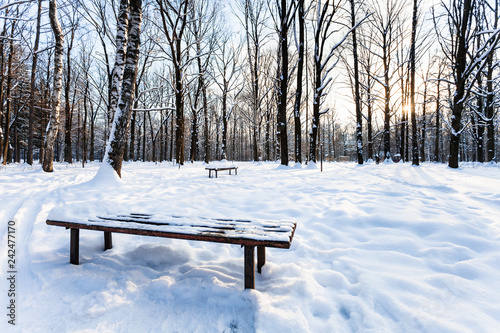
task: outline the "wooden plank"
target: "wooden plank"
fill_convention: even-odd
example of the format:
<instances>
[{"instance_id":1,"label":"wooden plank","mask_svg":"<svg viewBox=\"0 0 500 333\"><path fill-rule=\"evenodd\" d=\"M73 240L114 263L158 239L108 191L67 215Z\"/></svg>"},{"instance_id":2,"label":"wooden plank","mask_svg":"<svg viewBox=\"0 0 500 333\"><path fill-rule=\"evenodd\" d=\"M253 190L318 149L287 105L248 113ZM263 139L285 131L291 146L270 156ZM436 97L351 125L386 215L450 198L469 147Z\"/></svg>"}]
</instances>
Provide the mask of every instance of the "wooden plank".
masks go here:
<instances>
[{"instance_id":1,"label":"wooden plank","mask_svg":"<svg viewBox=\"0 0 500 333\"><path fill-rule=\"evenodd\" d=\"M244 249L244 281L245 289L255 289L255 272L254 251L255 247L253 246L245 246Z\"/></svg>"},{"instance_id":2,"label":"wooden plank","mask_svg":"<svg viewBox=\"0 0 500 333\"><path fill-rule=\"evenodd\" d=\"M288 249L292 240L286 241L258 240L240 237L233 237L229 238L222 234L219 235L215 234L188 234L169 232L117 227L109 227L102 225L91 225L79 223L75 223L60 221L47 220L47 224L52 225L73 228L92 230L104 231L140 235L191 240L215 242L222 243L255 246L261 245L267 247L283 248Z\"/></svg>"},{"instance_id":3,"label":"wooden plank","mask_svg":"<svg viewBox=\"0 0 500 333\"><path fill-rule=\"evenodd\" d=\"M71 228L70 231L70 263L72 264L79 265L79 229Z\"/></svg>"},{"instance_id":4,"label":"wooden plank","mask_svg":"<svg viewBox=\"0 0 500 333\"><path fill-rule=\"evenodd\" d=\"M88 220L88 223L80 222L47 220L47 224L80 229L98 230L108 232L115 232L163 237L216 242L234 244L285 248L289 248L297 224L292 221L273 221L257 220L253 222L249 220L225 219L212 219L192 217L184 217L170 216L167 220L166 216L157 217L147 214L127 214L123 215L103 216Z\"/></svg>"}]
</instances>

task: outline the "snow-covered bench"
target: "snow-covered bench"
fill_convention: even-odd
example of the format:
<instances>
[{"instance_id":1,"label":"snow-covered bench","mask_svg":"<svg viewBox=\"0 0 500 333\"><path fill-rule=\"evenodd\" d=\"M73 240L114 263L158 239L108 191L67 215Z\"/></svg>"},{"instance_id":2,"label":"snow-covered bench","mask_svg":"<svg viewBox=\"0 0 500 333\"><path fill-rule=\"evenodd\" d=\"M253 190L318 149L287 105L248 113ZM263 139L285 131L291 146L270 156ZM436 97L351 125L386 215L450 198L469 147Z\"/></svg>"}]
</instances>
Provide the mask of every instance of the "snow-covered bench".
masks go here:
<instances>
[{"instance_id":1,"label":"snow-covered bench","mask_svg":"<svg viewBox=\"0 0 500 333\"><path fill-rule=\"evenodd\" d=\"M231 170L235 170L235 175L237 175L237 170L238 168L234 166L226 167L207 167L204 169L209 170L209 178L213 177L212 176L212 173L215 172L215 178L217 178L218 172L219 171L225 171L229 170L229 175L231 175Z\"/></svg>"},{"instance_id":2,"label":"snow-covered bench","mask_svg":"<svg viewBox=\"0 0 500 333\"><path fill-rule=\"evenodd\" d=\"M104 231L104 250L112 248L111 232L161 237L235 244L244 246L244 263L245 289L255 289L255 247L257 247L257 269L259 273L265 262L265 247L271 247L289 249L296 226L296 222L290 221L281 221L209 218L172 216L134 213L126 214L116 214L112 215L106 214L89 217L70 217L66 214L59 214L55 208L49 215L46 222L49 225L65 227L70 229L70 263L79 265L79 230L84 229Z\"/></svg>"}]
</instances>

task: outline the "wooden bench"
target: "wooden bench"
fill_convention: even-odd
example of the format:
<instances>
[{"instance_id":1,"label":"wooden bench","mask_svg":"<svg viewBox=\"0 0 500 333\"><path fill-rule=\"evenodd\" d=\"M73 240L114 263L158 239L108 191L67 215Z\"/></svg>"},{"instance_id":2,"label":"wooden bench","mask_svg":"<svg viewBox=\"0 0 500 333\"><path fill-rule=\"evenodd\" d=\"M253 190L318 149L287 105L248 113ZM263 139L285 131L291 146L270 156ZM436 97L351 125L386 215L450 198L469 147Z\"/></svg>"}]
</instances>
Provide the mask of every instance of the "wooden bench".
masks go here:
<instances>
[{"instance_id":1,"label":"wooden bench","mask_svg":"<svg viewBox=\"0 0 500 333\"><path fill-rule=\"evenodd\" d=\"M245 289L255 289L255 247L257 247L257 269L259 273L265 262L265 247L271 247L289 249L296 226L296 222L290 221L279 221L232 219L213 219L197 217L188 217L130 213L121 215L101 215L88 218L79 217L70 219L66 216L60 217L53 210L45 222L49 225L65 227L70 229L70 263L79 265L79 230L84 229L104 231L104 249L112 249L112 232L190 240L216 242L240 245L244 247L244 283Z\"/></svg>"},{"instance_id":2,"label":"wooden bench","mask_svg":"<svg viewBox=\"0 0 500 333\"><path fill-rule=\"evenodd\" d=\"M209 178L212 178L212 173L215 172L215 178L217 178L218 171L225 171L229 170L229 175L231 175L231 170L235 170L235 175L237 175L237 169L239 168L232 166L234 167L206 167L205 170L209 170Z\"/></svg>"}]
</instances>

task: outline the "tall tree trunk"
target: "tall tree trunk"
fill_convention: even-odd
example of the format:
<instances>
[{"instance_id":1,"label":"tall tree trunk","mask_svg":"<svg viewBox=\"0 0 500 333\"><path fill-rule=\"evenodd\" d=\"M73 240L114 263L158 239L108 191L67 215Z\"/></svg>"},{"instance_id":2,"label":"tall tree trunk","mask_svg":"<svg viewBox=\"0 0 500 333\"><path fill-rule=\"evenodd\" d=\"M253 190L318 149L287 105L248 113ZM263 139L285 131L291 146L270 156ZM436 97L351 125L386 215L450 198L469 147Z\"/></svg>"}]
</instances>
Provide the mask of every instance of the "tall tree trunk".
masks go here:
<instances>
[{"instance_id":1,"label":"tall tree trunk","mask_svg":"<svg viewBox=\"0 0 500 333\"><path fill-rule=\"evenodd\" d=\"M418 0L413 0L413 7L412 30L411 36L410 57L410 103L411 111L412 133L412 165L419 166L419 150L417 130L417 126L415 106L415 84L416 62L416 56L415 52L416 46L417 21L418 7Z\"/></svg>"},{"instance_id":2,"label":"tall tree trunk","mask_svg":"<svg viewBox=\"0 0 500 333\"><path fill-rule=\"evenodd\" d=\"M146 118L147 114L146 112L143 112L143 131L142 136L142 162L146 162L146 147L147 129L146 124L147 116Z\"/></svg>"},{"instance_id":3,"label":"tall tree trunk","mask_svg":"<svg viewBox=\"0 0 500 333\"><path fill-rule=\"evenodd\" d=\"M32 61L31 76L30 83L30 97L29 124L27 162L29 165L33 165L33 146L34 124L34 116L35 112L34 108L35 104L35 90L36 72L38 57L38 52L40 32L40 28L42 5L42 0L38 0L38 6L37 19L35 39L33 50Z\"/></svg>"},{"instance_id":4,"label":"tall tree trunk","mask_svg":"<svg viewBox=\"0 0 500 333\"><path fill-rule=\"evenodd\" d=\"M389 55L387 54L388 50L384 46L383 53L383 57L384 79L384 159L390 159L391 157L390 148L391 144L390 135L390 116L391 118L390 109L390 101L391 95L389 67ZM386 45L387 41L385 41L386 37L384 34L384 45Z\"/></svg>"},{"instance_id":5,"label":"tall tree trunk","mask_svg":"<svg viewBox=\"0 0 500 333\"><path fill-rule=\"evenodd\" d=\"M356 122L356 146L357 158L358 164L363 164L363 151L362 132L363 128L362 121L361 98L360 94L359 71L358 65L359 63L357 47L357 32L355 28L356 24L355 9L355 0L350 0L351 17L352 37L353 63L354 61L354 86L355 94L354 98L355 100Z\"/></svg>"},{"instance_id":6,"label":"tall tree trunk","mask_svg":"<svg viewBox=\"0 0 500 333\"><path fill-rule=\"evenodd\" d=\"M465 75L467 61L467 57L464 56L467 52L468 47L466 38L469 25L469 20L471 16L472 7L471 0L464 0L463 5L463 9L460 25L460 29L456 32L457 48L454 58L455 62L454 66L456 82L455 80L456 91L453 97L452 112L452 119L450 139L449 168L458 168L460 155L459 151L461 131L461 123L464 106L465 89L467 78Z\"/></svg>"},{"instance_id":7,"label":"tall tree trunk","mask_svg":"<svg viewBox=\"0 0 500 333\"><path fill-rule=\"evenodd\" d=\"M47 110L51 105L49 100L50 98L50 70L47 70L46 73L45 87L44 91L43 104L44 109L42 109L41 116L41 122L40 127L41 139L39 159L39 164L43 165L44 157L44 152L45 132L47 125L48 121L50 115L45 111L45 107ZM51 68L51 53L49 53L48 58L48 64L47 68Z\"/></svg>"},{"instance_id":8,"label":"tall tree trunk","mask_svg":"<svg viewBox=\"0 0 500 333\"><path fill-rule=\"evenodd\" d=\"M288 69L289 64L288 53L288 15L287 0L281 0L281 16L280 37L281 63L281 73L279 81L278 102L277 135L280 141L281 165L288 165L288 148L287 125L287 112L288 74L289 76Z\"/></svg>"},{"instance_id":9,"label":"tall tree trunk","mask_svg":"<svg viewBox=\"0 0 500 333\"><path fill-rule=\"evenodd\" d=\"M487 78L486 87L487 93L485 114L487 119L486 124L487 131L486 158L488 162L494 161L498 158L495 155L495 133L494 118L495 114L494 109L494 99L495 95L494 88L494 81L493 74L495 66L494 65L494 50L488 55L487 62ZM498 29L498 24L500 19L499 6L499 1L495 1L495 5L494 14L495 19L493 28L494 30Z\"/></svg>"},{"instance_id":10,"label":"tall tree trunk","mask_svg":"<svg viewBox=\"0 0 500 333\"><path fill-rule=\"evenodd\" d=\"M298 14L299 36L298 52L297 75L296 94L294 108L294 127L295 147L294 145L295 162L300 163L302 162L302 135L301 116L300 118L301 110L303 81L304 61L304 47L305 25L304 0L298 0L297 7L298 5Z\"/></svg>"},{"instance_id":11,"label":"tall tree trunk","mask_svg":"<svg viewBox=\"0 0 500 333\"><path fill-rule=\"evenodd\" d=\"M3 145L5 138L4 134L4 130L2 127L3 124L4 106L3 102L4 98L4 88L5 74L4 76L5 68L5 53L4 51L5 41L7 41L6 35L7 31L7 20L4 20L4 24L3 29L0 35L0 159L2 159L4 150ZM8 9L6 9L6 16L8 13Z\"/></svg>"},{"instance_id":12,"label":"tall tree trunk","mask_svg":"<svg viewBox=\"0 0 500 333\"><path fill-rule=\"evenodd\" d=\"M109 94L108 119L108 123L111 124L113 120L114 115L117 105L120 93L121 85L123 78L123 74L125 63L128 36L128 32L130 4L130 0L120 0L120 4L117 25L117 32L115 40L116 48L115 61L111 76L111 86Z\"/></svg>"},{"instance_id":13,"label":"tall tree trunk","mask_svg":"<svg viewBox=\"0 0 500 333\"><path fill-rule=\"evenodd\" d=\"M69 43L67 51L66 77L65 96L65 137L64 160L68 163L72 163L72 109L70 101L71 74L71 60L70 56L73 45L74 38L75 34L75 29L72 29Z\"/></svg>"},{"instance_id":14,"label":"tall tree trunk","mask_svg":"<svg viewBox=\"0 0 500 333\"><path fill-rule=\"evenodd\" d=\"M6 99L6 108L5 131L5 135L3 151L3 165L6 165L7 161L11 162L11 158L9 153L10 145L11 116L12 110L12 66L14 50L14 46L13 42L14 38L15 24L16 21L14 21L11 27L11 31L9 43L9 54L7 62L8 69L7 76Z\"/></svg>"},{"instance_id":15,"label":"tall tree trunk","mask_svg":"<svg viewBox=\"0 0 500 333\"><path fill-rule=\"evenodd\" d=\"M205 163L209 163L210 159L211 159L210 152L209 128L208 125L209 111L208 109L207 90L204 78L202 78L201 84L202 100L204 113L204 117L205 123L204 130L205 144L204 159Z\"/></svg>"},{"instance_id":16,"label":"tall tree trunk","mask_svg":"<svg viewBox=\"0 0 500 333\"><path fill-rule=\"evenodd\" d=\"M310 153L309 160L315 163L317 162L316 156L318 136L318 129L320 122L320 111L321 93L320 89L322 86L321 69L321 65L319 60L315 60L315 84L313 105L312 126L310 133ZM315 45L319 45L319 41ZM317 58L317 55L314 56Z\"/></svg>"},{"instance_id":17,"label":"tall tree trunk","mask_svg":"<svg viewBox=\"0 0 500 333\"><path fill-rule=\"evenodd\" d=\"M426 142L427 122L427 117L426 113L427 105L427 82L425 82L424 85L423 101L422 110L422 129L421 133L420 152L420 157L423 162L424 162L426 158L425 149Z\"/></svg>"},{"instance_id":18,"label":"tall tree trunk","mask_svg":"<svg viewBox=\"0 0 500 333\"><path fill-rule=\"evenodd\" d=\"M129 157L132 161L136 161L135 154L135 144L136 134L135 134L137 111L134 109L132 113L131 119L130 132L130 143L129 147L130 147Z\"/></svg>"},{"instance_id":19,"label":"tall tree trunk","mask_svg":"<svg viewBox=\"0 0 500 333\"><path fill-rule=\"evenodd\" d=\"M64 42L64 37L62 29L57 16L57 0L49 0L49 16L51 25L55 40L54 63L54 79L52 95L52 109L45 139L44 150L44 154L42 167L45 172L53 172L54 148L54 144L57 138L58 129L60 124L59 116L61 100L62 80L63 64Z\"/></svg>"},{"instance_id":20,"label":"tall tree trunk","mask_svg":"<svg viewBox=\"0 0 500 333\"><path fill-rule=\"evenodd\" d=\"M141 25L142 21L142 0L130 0L130 16L128 28L128 38L126 56L120 95L115 113L112 130L110 134L110 139L106 150L105 161L110 164L121 178L121 171L126 140L127 140L127 133L130 123L130 119L135 91L136 85L135 85L139 53Z\"/></svg>"},{"instance_id":21,"label":"tall tree trunk","mask_svg":"<svg viewBox=\"0 0 500 333\"><path fill-rule=\"evenodd\" d=\"M224 91L222 97L222 150L221 159L226 161L227 157L227 128L228 124L227 109L227 90L228 90L226 81L224 81Z\"/></svg>"},{"instance_id":22,"label":"tall tree trunk","mask_svg":"<svg viewBox=\"0 0 500 333\"><path fill-rule=\"evenodd\" d=\"M440 117L441 117L440 110L440 88L441 72L441 68L439 68L437 83L436 107L436 115L435 130L436 130L434 146L434 162L440 162L440 136L441 132L440 130L441 126Z\"/></svg>"},{"instance_id":23,"label":"tall tree trunk","mask_svg":"<svg viewBox=\"0 0 500 333\"><path fill-rule=\"evenodd\" d=\"M185 158L184 135L184 107L183 88L183 84L182 80L183 74L181 66L175 66L175 87L176 121L176 138L175 142L176 152L176 156L175 154L176 161L179 165L183 165ZM175 42L176 44L177 59L181 59L181 39L177 38Z\"/></svg>"},{"instance_id":24,"label":"tall tree trunk","mask_svg":"<svg viewBox=\"0 0 500 333\"><path fill-rule=\"evenodd\" d=\"M83 168L86 162L87 158L87 129L88 109L88 105L89 81L87 77L85 88L83 105L84 107L84 117L83 121L82 138L82 168Z\"/></svg>"}]
</instances>

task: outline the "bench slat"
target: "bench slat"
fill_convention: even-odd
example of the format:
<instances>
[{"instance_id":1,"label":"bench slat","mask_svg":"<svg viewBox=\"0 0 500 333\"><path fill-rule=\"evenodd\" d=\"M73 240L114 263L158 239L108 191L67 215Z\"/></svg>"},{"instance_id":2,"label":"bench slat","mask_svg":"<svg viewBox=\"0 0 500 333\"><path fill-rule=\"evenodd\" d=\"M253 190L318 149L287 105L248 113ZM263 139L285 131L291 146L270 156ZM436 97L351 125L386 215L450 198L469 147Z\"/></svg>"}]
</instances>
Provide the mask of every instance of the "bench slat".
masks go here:
<instances>
[{"instance_id":1,"label":"bench slat","mask_svg":"<svg viewBox=\"0 0 500 333\"><path fill-rule=\"evenodd\" d=\"M261 246L283 248L289 248L296 228L296 223L292 221L246 220L240 219L214 219L199 217L186 217L131 213L132 214L106 215L101 215L86 219L75 219L71 221L63 221L49 216L46 224L72 228L96 230L163 237L216 242L254 246Z\"/></svg>"}]
</instances>

